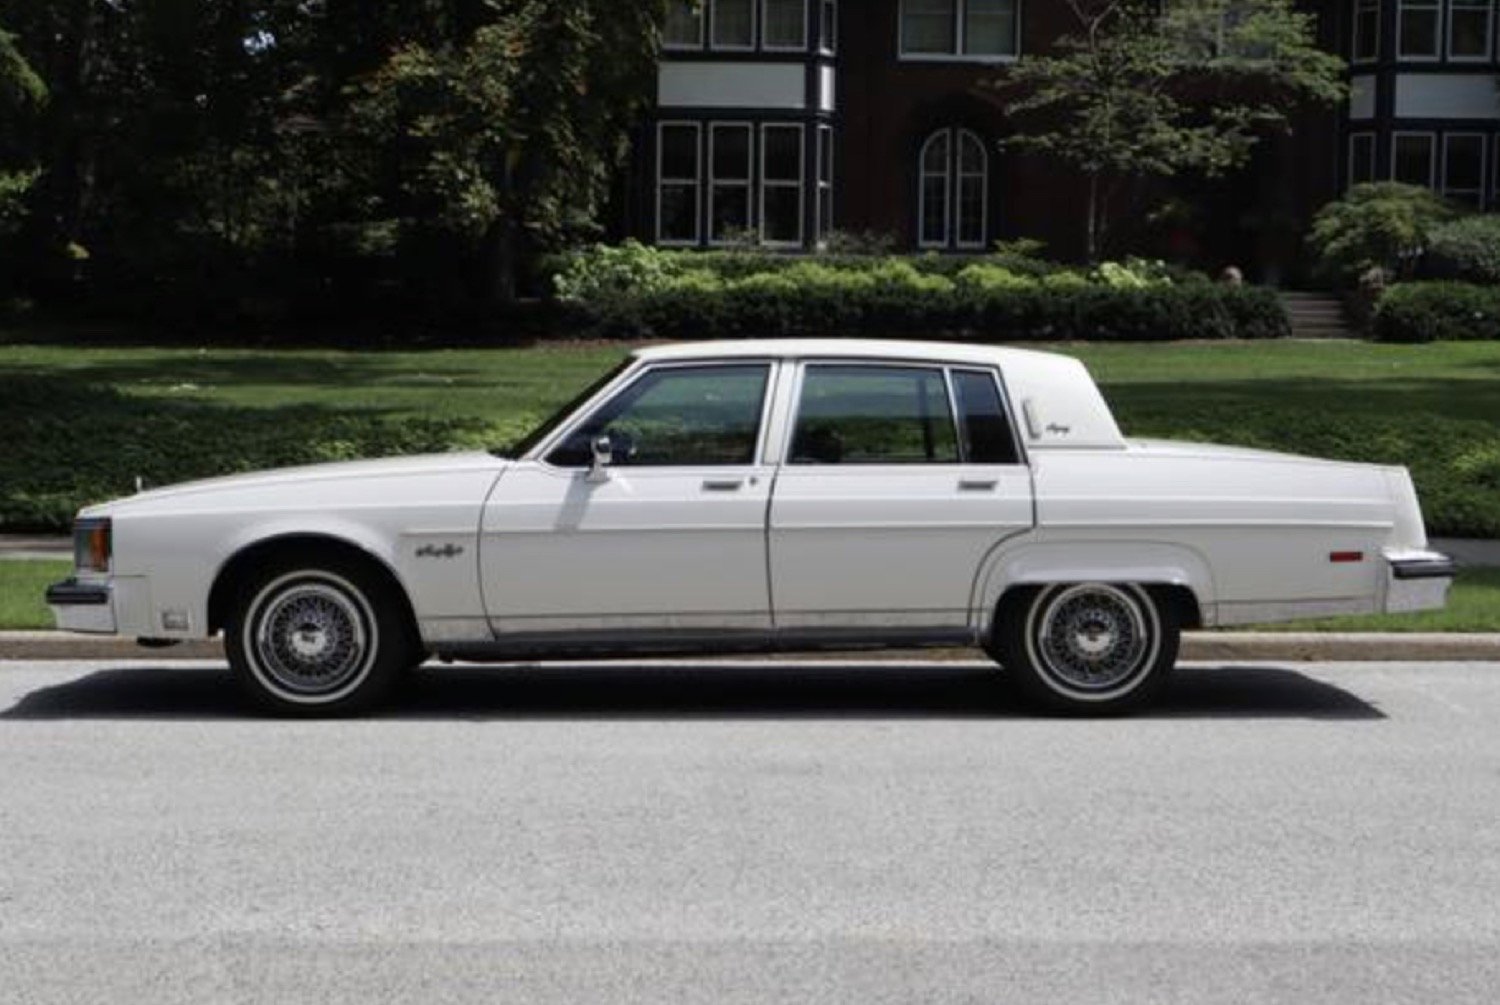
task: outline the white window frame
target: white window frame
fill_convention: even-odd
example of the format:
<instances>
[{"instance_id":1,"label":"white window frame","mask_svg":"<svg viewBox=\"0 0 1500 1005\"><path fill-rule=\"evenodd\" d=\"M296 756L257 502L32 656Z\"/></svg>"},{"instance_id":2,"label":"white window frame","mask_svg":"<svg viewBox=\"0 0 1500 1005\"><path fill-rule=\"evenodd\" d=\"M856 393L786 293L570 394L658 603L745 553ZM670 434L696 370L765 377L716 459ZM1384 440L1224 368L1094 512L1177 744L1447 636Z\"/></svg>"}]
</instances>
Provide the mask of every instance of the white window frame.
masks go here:
<instances>
[{"instance_id":1,"label":"white window frame","mask_svg":"<svg viewBox=\"0 0 1500 1005\"><path fill-rule=\"evenodd\" d=\"M822 54L833 55L837 53L837 40L839 20L838 0L815 0L818 4L818 40L817 51ZM828 30L825 34L825 15L830 9L832 13L831 21L827 25Z\"/></svg>"},{"instance_id":2,"label":"white window frame","mask_svg":"<svg viewBox=\"0 0 1500 1005\"><path fill-rule=\"evenodd\" d=\"M834 132L832 125L818 124L815 132L816 154L816 202L815 225L817 232L817 240L820 245L824 243L828 234L833 230L834 167L835 163ZM825 207L827 211L825 227Z\"/></svg>"},{"instance_id":3,"label":"white window frame","mask_svg":"<svg viewBox=\"0 0 1500 1005\"><path fill-rule=\"evenodd\" d=\"M1015 0L1014 31L1014 52L1007 54L965 54L966 40L967 0L952 0L955 18L954 51L950 53L907 52L904 27L906 0L900 0L898 6L897 27L897 51L899 60L907 62L943 62L1000 64L1014 62L1020 57L1022 50L1024 0Z\"/></svg>"},{"instance_id":4,"label":"white window frame","mask_svg":"<svg viewBox=\"0 0 1500 1005\"><path fill-rule=\"evenodd\" d=\"M1435 62L1441 59L1444 48L1445 24L1444 10L1447 5L1446 0L1397 0L1396 40L1395 59L1402 62ZM1404 49L1404 16L1408 8L1423 10L1431 10L1435 19L1434 30L1434 50L1429 54L1405 54Z\"/></svg>"},{"instance_id":5,"label":"white window frame","mask_svg":"<svg viewBox=\"0 0 1500 1005\"><path fill-rule=\"evenodd\" d=\"M1485 50L1482 54L1472 55L1456 55L1453 51L1453 18L1455 10L1459 5L1456 0L1445 0L1444 37L1444 52L1448 61L1459 63L1474 63L1489 62L1494 51L1494 0L1483 0ZM1478 7L1470 8L1466 6L1462 9L1479 9Z\"/></svg>"},{"instance_id":6,"label":"white window frame","mask_svg":"<svg viewBox=\"0 0 1500 1005\"><path fill-rule=\"evenodd\" d=\"M1487 136L1480 132L1455 132L1444 133L1442 140L1442 162L1439 191L1446 198L1450 198L1455 193L1478 196L1474 206L1476 210L1482 211L1486 204L1486 193L1485 188L1488 164L1488 151ZM1478 189L1453 189L1448 186L1448 174L1449 147L1453 139L1478 140L1479 158Z\"/></svg>"},{"instance_id":7,"label":"white window frame","mask_svg":"<svg viewBox=\"0 0 1500 1005\"><path fill-rule=\"evenodd\" d=\"M728 52L755 52L759 36L759 13L761 5L759 0L749 0L751 24L750 25L750 43L745 45L719 43L714 36L718 18L718 10L721 0L707 0L710 11L710 22L708 30L708 46L711 51Z\"/></svg>"},{"instance_id":8,"label":"white window frame","mask_svg":"<svg viewBox=\"0 0 1500 1005\"><path fill-rule=\"evenodd\" d=\"M1372 130L1349 133L1347 144L1346 190L1356 184L1363 183L1354 179L1354 167L1355 163L1354 150L1356 141L1363 140L1368 140L1370 144L1370 157L1371 177L1369 181L1376 181L1376 135Z\"/></svg>"},{"instance_id":9,"label":"white window frame","mask_svg":"<svg viewBox=\"0 0 1500 1005\"><path fill-rule=\"evenodd\" d=\"M695 247L701 244L703 233L703 177L704 173L703 154L703 123L691 120L668 120L657 123L655 213L656 244L665 247ZM665 184L684 185L693 184L694 196L694 233L692 239L664 238L662 232L662 198L663 188ZM667 179L663 174L664 155L664 134L667 128L691 127L695 138L697 177L690 179L673 177Z\"/></svg>"},{"instance_id":10,"label":"white window frame","mask_svg":"<svg viewBox=\"0 0 1500 1005\"><path fill-rule=\"evenodd\" d=\"M758 0L758 14L761 27L761 44L762 51L771 52L806 52L809 48L808 31L809 13L808 0L800 0L801 12L801 24L802 40L800 44L792 45L773 45L769 43L766 27L770 24L767 9L772 0Z\"/></svg>"},{"instance_id":11,"label":"white window frame","mask_svg":"<svg viewBox=\"0 0 1500 1005\"><path fill-rule=\"evenodd\" d=\"M664 25L662 47L664 51L700 51L704 48L706 37L708 16L707 3L705 2L698 10L697 22L698 26L698 35L696 43L672 42L666 39Z\"/></svg>"},{"instance_id":12,"label":"white window frame","mask_svg":"<svg viewBox=\"0 0 1500 1005\"><path fill-rule=\"evenodd\" d=\"M954 156L953 129L946 127L935 131L924 141L918 153L918 203L917 242L919 248L932 249L946 249L950 246L952 235L953 178ZM927 169L927 156L930 145L940 140L946 143L945 157L941 176L943 180L943 219L942 240L935 242L926 238L927 208L927 180L935 175Z\"/></svg>"},{"instance_id":13,"label":"white window frame","mask_svg":"<svg viewBox=\"0 0 1500 1005\"><path fill-rule=\"evenodd\" d=\"M964 128L955 128L952 160L953 182L952 201L953 247L962 250L984 249L988 242L990 165L989 153L980 137L972 131ZM962 235L962 216L961 209L964 181L979 179L981 190L980 236L977 241L964 241ZM982 159L979 173L965 172L963 153L965 142L972 142Z\"/></svg>"},{"instance_id":14,"label":"white window frame","mask_svg":"<svg viewBox=\"0 0 1500 1005\"><path fill-rule=\"evenodd\" d=\"M806 240L805 212L806 208L806 129L802 123L788 122L761 123L760 130L759 173L760 188L758 202L759 230L761 244L768 247L801 248ZM789 189L795 187L798 195L797 206L797 234L795 240L772 240L767 236L765 207L767 191L772 188ZM793 182L782 179L770 180L766 172L766 162L768 149L767 134L776 130L796 131L798 147L798 163L797 180Z\"/></svg>"},{"instance_id":15,"label":"white window frame","mask_svg":"<svg viewBox=\"0 0 1500 1005\"><path fill-rule=\"evenodd\" d=\"M1402 181L1397 176L1398 149L1402 138L1426 138L1429 142L1429 176L1426 185L1429 189L1436 189L1438 153L1437 132L1417 130L1415 131L1397 131L1392 133L1389 176L1391 181Z\"/></svg>"},{"instance_id":16,"label":"white window frame","mask_svg":"<svg viewBox=\"0 0 1500 1005\"><path fill-rule=\"evenodd\" d=\"M746 215L745 230L751 234L757 231L755 187L755 128L753 123L746 121L715 121L708 123L708 153L705 172L707 180L708 211L705 217L706 243L710 246L722 247L732 244L733 240L714 236L715 223L714 202L718 189L743 189L745 195ZM737 178L720 181L715 173L716 168L714 147L716 134L721 130L743 130L746 135L746 152L745 175L743 179Z\"/></svg>"},{"instance_id":17,"label":"white window frame","mask_svg":"<svg viewBox=\"0 0 1500 1005\"><path fill-rule=\"evenodd\" d=\"M1353 7L1351 53L1350 64L1361 65L1378 62L1380 55L1382 21L1381 0L1351 0ZM1359 29L1361 12L1373 10L1375 14L1374 56L1360 56L1360 44L1362 40Z\"/></svg>"}]
</instances>

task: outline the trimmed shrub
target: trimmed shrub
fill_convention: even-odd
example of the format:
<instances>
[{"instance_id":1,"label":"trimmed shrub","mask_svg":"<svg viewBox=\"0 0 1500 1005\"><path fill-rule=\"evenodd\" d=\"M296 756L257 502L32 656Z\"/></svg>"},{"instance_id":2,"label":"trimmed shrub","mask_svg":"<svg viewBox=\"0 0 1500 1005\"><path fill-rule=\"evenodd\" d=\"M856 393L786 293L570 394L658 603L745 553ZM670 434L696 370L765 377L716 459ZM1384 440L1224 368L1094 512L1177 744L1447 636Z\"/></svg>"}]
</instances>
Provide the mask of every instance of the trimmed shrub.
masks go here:
<instances>
[{"instance_id":1,"label":"trimmed shrub","mask_svg":"<svg viewBox=\"0 0 1500 1005\"><path fill-rule=\"evenodd\" d=\"M1487 214L1470 216L1434 227L1431 231L1424 266L1424 273L1436 278L1463 280L1477 283L1500 284L1500 216Z\"/></svg>"},{"instance_id":2,"label":"trimmed shrub","mask_svg":"<svg viewBox=\"0 0 1500 1005\"><path fill-rule=\"evenodd\" d=\"M1392 286L1384 293L1376 307L1372 327L1376 341L1404 343L1500 339L1500 288L1455 282L1410 282Z\"/></svg>"}]
</instances>

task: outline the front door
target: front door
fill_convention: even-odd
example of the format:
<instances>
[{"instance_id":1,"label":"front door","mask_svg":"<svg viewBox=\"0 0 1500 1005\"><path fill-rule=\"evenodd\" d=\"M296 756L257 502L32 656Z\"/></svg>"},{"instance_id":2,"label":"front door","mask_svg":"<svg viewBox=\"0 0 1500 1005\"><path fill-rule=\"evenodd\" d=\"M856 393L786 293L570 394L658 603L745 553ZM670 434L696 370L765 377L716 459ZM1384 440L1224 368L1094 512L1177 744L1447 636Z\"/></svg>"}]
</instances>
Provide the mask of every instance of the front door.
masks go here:
<instances>
[{"instance_id":1,"label":"front door","mask_svg":"<svg viewBox=\"0 0 1500 1005\"><path fill-rule=\"evenodd\" d=\"M536 634L678 634L701 630L768 630L770 618L766 565L765 520L772 477L760 461L761 435L772 373L770 362L648 367L578 425L543 458L519 462L501 477L487 503L482 524L481 577L492 630L500 637ZM608 436L613 457L602 481L589 479L593 444L599 436Z\"/></svg>"},{"instance_id":2,"label":"front door","mask_svg":"<svg viewBox=\"0 0 1500 1005\"><path fill-rule=\"evenodd\" d=\"M803 369L791 440L771 504L769 534L773 600L777 629L791 631L863 629L872 640L883 630L896 634L966 629L976 576L987 554L1003 539L1030 529L1033 522L1031 480L1012 431L997 373L983 368L829 362L808 364Z\"/></svg>"}]
</instances>

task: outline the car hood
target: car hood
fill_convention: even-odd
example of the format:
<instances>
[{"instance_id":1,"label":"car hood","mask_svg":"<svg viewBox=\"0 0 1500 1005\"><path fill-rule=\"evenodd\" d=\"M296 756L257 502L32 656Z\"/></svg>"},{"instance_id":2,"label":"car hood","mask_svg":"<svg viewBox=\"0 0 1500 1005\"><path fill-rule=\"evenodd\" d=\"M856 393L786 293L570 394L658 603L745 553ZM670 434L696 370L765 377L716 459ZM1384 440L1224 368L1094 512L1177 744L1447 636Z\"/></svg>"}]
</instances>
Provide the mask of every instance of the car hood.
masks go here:
<instances>
[{"instance_id":1,"label":"car hood","mask_svg":"<svg viewBox=\"0 0 1500 1005\"><path fill-rule=\"evenodd\" d=\"M303 485L334 480L375 480L471 471L491 471L497 473L509 462L481 450L338 462L282 468L180 483L146 491L87 508L79 515L87 517L106 516L148 507L154 503L191 496L252 488Z\"/></svg>"}]
</instances>

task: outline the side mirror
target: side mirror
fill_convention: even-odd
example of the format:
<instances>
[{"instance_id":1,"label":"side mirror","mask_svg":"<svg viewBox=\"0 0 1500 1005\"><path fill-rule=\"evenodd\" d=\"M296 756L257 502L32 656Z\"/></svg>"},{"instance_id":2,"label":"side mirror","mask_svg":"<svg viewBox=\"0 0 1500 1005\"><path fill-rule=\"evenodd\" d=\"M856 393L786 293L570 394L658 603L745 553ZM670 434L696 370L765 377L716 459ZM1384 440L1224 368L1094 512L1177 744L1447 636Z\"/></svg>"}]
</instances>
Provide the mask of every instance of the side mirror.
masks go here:
<instances>
[{"instance_id":1,"label":"side mirror","mask_svg":"<svg viewBox=\"0 0 1500 1005\"><path fill-rule=\"evenodd\" d=\"M606 434L597 435L591 442L592 460L590 469L586 477L587 482L596 484L608 481L610 476L607 470L613 459L613 451L610 437Z\"/></svg>"}]
</instances>

